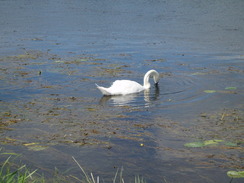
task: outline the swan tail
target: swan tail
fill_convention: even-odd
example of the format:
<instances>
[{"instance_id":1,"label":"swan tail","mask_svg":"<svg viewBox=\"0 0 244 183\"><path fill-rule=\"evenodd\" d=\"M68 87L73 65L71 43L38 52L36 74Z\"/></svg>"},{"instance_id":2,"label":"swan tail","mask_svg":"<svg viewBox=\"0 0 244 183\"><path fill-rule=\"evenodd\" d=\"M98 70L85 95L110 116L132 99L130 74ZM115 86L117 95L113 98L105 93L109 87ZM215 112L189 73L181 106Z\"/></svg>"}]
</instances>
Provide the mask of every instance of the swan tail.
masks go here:
<instances>
[{"instance_id":1,"label":"swan tail","mask_svg":"<svg viewBox=\"0 0 244 183\"><path fill-rule=\"evenodd\" d=\"M111 93L107 91L107 88L102 87L96 84L95 84L99 90L100 90L103 95L111 95Z\"/></svg>"}]
</instances>

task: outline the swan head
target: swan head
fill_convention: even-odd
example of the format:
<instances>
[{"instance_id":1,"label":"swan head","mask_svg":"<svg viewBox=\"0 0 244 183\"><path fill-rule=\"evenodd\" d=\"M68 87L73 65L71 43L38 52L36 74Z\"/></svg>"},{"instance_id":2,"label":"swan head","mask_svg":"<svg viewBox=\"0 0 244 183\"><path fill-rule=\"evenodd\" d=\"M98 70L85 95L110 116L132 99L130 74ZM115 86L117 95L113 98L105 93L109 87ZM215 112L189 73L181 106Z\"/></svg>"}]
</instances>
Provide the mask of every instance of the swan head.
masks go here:
<instances>
[{"instance_id":1,"label":"swan head","mask_svg":"<svg viewBox=\"0 0 244 183\"><path fill-rule=\"evenodd\" d=\"M159 73L155 70L150 70L145 74L144 79L144 83L143 87L146 89L149 89L151 85L150 86L149 78L152 77L153 77L155 85L157 86L159 81Z\"/></svg>"}]
</instances>

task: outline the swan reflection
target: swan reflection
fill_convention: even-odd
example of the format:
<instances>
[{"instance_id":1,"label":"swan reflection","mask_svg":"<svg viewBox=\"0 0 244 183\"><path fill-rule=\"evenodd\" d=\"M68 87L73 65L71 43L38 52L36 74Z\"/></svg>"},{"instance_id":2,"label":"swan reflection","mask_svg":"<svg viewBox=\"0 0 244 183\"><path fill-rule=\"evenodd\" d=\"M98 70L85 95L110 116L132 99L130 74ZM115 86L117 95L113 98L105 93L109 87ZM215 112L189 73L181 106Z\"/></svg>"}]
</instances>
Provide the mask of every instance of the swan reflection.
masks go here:
<instances>
[{"instance_id":1,"label":"swan reflection","mask_svg":"<svg viewBox=\"0 0 244 183\"><path fill-rule=\"evenodd\" d=\"M104 105L110 102L114 105L119 106L124 106L133 105L136 103L138 103L138 99L139 101L142 95L141 93L136 93L134 94L122 95L108 96L104 95L100 100L99 103L100 105ZM144 93L144 94L143 98L146 103L144 104L147 108L149 106L152 101L154 101L158 100L159 96L159 89L158 85L155 85L155 87L153 91L149 89L143 91Z\"/></svg>"}]
</instances>

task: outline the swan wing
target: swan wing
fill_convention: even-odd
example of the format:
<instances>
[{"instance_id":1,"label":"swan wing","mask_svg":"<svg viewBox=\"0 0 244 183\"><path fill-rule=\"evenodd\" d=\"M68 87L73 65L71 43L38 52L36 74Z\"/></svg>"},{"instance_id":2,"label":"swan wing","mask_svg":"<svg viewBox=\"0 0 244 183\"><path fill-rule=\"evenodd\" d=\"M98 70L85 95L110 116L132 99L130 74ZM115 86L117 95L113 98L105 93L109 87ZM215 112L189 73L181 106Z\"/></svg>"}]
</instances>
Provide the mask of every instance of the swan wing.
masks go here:
<instances>
[{"instance_id":1,"label":"swan wing","mask_svg":"<svg viewBox=\"0 0 244 183\"><path fill-rule=\"evenodd\" d=\"M137 93L144 90L145 88L141 85L138 83L134 81L128 80L117 80L108 88L102 87L96 84L97 88L101 91L103 95L125 95L135 93Z\"/></svg>"},{"instance_id":2,"label":"swan wing","mask_svg":"<svg viewBox=\"0 0 244 183\"><path fill-rule=\"evenodd\" d=\"M128 94L137 93L145 89L144 88L144 87L138 83L134 81L128 80L116 80L109 89L110 92L115 95L124 95Z\"/></svg>"}]
</instances>

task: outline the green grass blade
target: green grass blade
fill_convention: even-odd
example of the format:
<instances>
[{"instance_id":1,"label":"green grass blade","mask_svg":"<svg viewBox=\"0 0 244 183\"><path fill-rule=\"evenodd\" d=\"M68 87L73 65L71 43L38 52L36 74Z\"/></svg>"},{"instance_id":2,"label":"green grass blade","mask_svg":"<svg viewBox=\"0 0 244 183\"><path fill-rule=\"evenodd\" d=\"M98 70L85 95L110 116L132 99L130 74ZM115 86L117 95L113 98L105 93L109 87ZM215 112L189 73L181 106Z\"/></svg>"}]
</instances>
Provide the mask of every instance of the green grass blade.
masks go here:
<instances>
[{"instance_id":1,"label":"green grass blade","mask_svg":"<svg viewBox=\"0 0 244 183\"><path fill-rule=\"evenodd\" d=\"M81 170L85 176L86 180L88 183L92 183L92 181L89 177L84 170L73 156L72 157L73 159Z\"/></svg>"}]
</instances>

